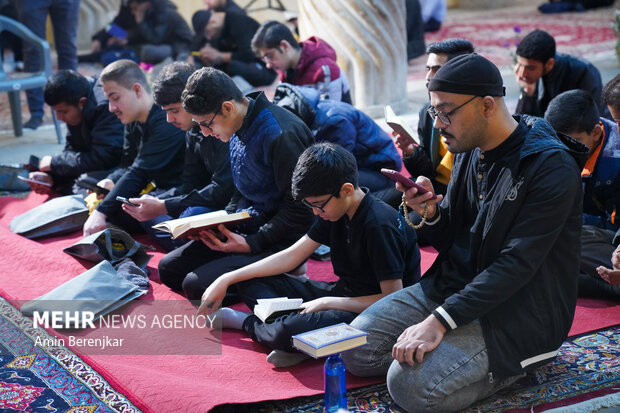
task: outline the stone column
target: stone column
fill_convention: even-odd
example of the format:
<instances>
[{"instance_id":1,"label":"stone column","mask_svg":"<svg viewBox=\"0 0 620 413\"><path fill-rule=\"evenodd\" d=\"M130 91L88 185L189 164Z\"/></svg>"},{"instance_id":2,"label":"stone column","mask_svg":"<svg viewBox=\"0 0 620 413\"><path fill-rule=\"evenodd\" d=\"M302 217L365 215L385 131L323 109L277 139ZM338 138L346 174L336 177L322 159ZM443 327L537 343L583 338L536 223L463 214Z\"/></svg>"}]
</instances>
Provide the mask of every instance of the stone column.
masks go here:
<instances>
[{"instance_id":1,"label":"stone column","mask_svg":"<svg viewBox=\"0 0 620 413\"><path fill-rule=\"evenodd\" d=\"M359 108L374 117L383 116L383 105L390 104L397 113L405 110L407 102L406 83L407 70L405 16L405 5L403 0L298 0L300 38L304 39L314 34L329 43L337 52L339 65L345 72L351 86L353 102Z\"/></svg>"}]
</instances>

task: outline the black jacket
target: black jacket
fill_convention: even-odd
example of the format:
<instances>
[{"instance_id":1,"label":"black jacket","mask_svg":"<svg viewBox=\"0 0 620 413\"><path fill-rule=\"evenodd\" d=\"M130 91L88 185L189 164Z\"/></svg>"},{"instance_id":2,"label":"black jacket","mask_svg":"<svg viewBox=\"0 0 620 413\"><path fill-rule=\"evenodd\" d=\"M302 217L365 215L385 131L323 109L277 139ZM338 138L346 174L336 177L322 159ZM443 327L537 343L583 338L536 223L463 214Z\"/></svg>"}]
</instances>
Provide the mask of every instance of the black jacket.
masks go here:
<instances>
[{"instance_id":1,"label":"black jacket","mask_svg":"<svg viewBox=\"0 0 620 413\"><path fill-rule=\"evenodd\" d=\"M540 79L537 88L533 96L527 96L522 92L519 98L515 112L517 114L526 114L541 117L543 117L550 101L556 96L566 91L576 89L581 89L589 92L597 103L601 116L609 117L608 109L601 99L602 85L601 75L597 68L587 61L570 55L557 53L555 57L555 62L552 70L547 74L541 77L544 93L539 97L541 83Z\"/></svg>"},{"instance_id":2,"label":"black jacket","mask_svg":"<svg viewBox=\"0 0 620 413\"><path fill-rule=\"evenodd\" d=\"M204 137L201 133L198 126L186 132L186 147L182 181L182 185L171 190L159 196L160 199L164 199L168 214L177 218L185 209L191 206L204 206L215 210L224 209L233 195L234 189L231 173L229 153L229 145L211 136Z\"/></svg>"},{"instance_id":3,"label":"black jacket","mask_svg":"<svg viewBox=\"0 0 620 413\"><path fill-rule=\"evenodd\" d=\"M166 121L166 113L157 105L153 104L145 123L133 122L125 126L125 131L123 151L120 167L107 177L115 182L115 186L96 209L107 216L116 213L120 210L120 202L116 201L116 196L131 197L136 197L150 182L154 182L158 189L169 189L181 184L185 147L184 132Z\"/></svg>"},{"instance_id":4,"label":"black jacket","mask_svg":"<svg viewBox=\"0 0 620 413\"><path fill-rule=\"evenodd\" d=\"M173 57L177 58L178 54L189 53L192 40L194 34L185 20L177 11L177 7L173 3L168 0L151 0L152 6L147 12L143 21L128 31L128 44L131 46L139 46L145 44L151 44L158 45L167 44L171 46L173 50Z\"/></svg>"},{"instance_id":5,"label":"black jacket","mask_svg":"<svg viewBox=\"0 0 620 413\"><path fill-rule=\"evenodd\" d=\"M441 194L445 194L447 186L435 180L436 170L442 159L439 154L439 140L441 139L439 133L433 126L433 121L427 111L430 106L430 102L428 102L419 110L419 118L417 131L421 144L418 146L414 146L414 150L411 155L403 157L403 164L413 178L420 176L428 177L431 181L435 192Z\"/></svg>"},{"instance_id":6,"label":"black jacket","mask_svg":"<svg viewBox=\"0 0 620 413\"><path fill-rule=\"evenodd\" d=\"M200 50L206 43L210 43L212 47L222 52L231 52L231 59L246 62L255 62L260 63L253 51L251 47L251 42L253 37L259 26L258 22L246 14L232 11L226 11L224 23L220 36L216 39L208 41L204 35L204 24L199 27L195 27L196 35L192 43L192 50Z\"/></svg>"},{"instance_id":7,"label":"black jacket","mask_svg":"<svg viewBox=\"0 0 620 413\"><path fill-rule=\"evenodd\" d=\"M123 126L116 116L108 111L108 101L103 92L102 87L96 77L88 78L91 87L86 97L86 102L82 111L82 122L75 126L67 125L66 145L61 153L52 157L51 164L51 173L55 176L70 177L74 178L85 172L109 170L118 165L121 157L123 142Z\"/></svg>"},{"instance_id":8,"label":"black jacket","mask_svg":"<svg viewBox=\"0 0 620 413\"><path fill-rule=\"evenodd\" d=\"M564 138L570 149L560 140L546 120L524 117L529 129L518 150L495 161L500 168L497 181L481 200L469 193L470 183L476 180L475 166L482 155L479 149L456 155L447 194L440 206L438 220L417 230L439 251L439 256L420 282L426 294L443 304L433 313L449 331L479 318L489 355L489 379L512 376L548 362L555 357L571 326L577 298L577 279L579 267L582 197L580 178L581 163L585 161L587 147L570 138ZM451 271L463 281L437 300L446 266L445 262L457 232L463 234L461 224L472 210L472 204L476 204L474 225L467 231L480 237L480 248L473 252L475 273L468 274L458 269Z\"/></svg>"}]
</instances>

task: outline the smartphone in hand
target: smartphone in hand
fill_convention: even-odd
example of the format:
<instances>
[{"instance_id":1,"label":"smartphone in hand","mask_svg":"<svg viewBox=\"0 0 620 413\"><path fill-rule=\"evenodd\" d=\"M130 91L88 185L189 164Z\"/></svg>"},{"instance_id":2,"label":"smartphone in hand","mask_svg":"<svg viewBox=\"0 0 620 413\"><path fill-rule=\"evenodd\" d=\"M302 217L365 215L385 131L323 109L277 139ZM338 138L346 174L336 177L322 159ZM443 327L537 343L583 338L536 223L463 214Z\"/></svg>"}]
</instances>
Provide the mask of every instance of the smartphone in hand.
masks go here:
<instances>
[{"instance_id":1,"label":"smartphone in hand","mask_svg":"<svg viewBox=\"0 0 620 413\"><path fill-rule=\"evenodd\" d=\"M126 197L118 196L116 196L116 200L130 206L135 207L139 207L140 205L130 202Z\"/></svg>"},{"instance_id":2,"label":"smartphone in hand","mask_svg":"<svg viewBox=\"0 0 620 413\"><path fill-rule=\"evenodd\" d=\"M408 189L415 187L420 195L430 191L429 190L420 185L396 171L385 168L381 168L381 173L396 182L399 182ZM436 194L432 195L434 196L429 199L433 200L437 198Z\"/></svg>"}]
</instances>

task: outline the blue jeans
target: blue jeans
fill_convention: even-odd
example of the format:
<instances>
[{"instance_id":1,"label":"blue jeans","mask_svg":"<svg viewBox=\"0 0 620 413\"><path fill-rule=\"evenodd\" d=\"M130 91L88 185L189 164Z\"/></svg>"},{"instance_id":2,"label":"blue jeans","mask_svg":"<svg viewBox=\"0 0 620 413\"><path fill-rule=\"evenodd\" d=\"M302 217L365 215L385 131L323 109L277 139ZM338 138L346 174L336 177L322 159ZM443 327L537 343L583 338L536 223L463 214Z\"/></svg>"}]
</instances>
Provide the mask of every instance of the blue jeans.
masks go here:
<instances>
[{"instance_id":1,"label":"blue jeans","mask_svg":"<svg viewBox=\"0 0 620 413\"><path fill-rule=\"evenodd\" d=\"M361 313L350 325L369 333L367 345L342 353L348 371L359 376L371 376L387 374L387 383L390 394L396 403L408 411L415 412L446 412L459 411L479 400L489 396L523 376L515 376L502 380L489 380L489 365L487 351L480 324L477 320L447 333L435 351L425 354L422 364L415 363L413 367L405 363L400 363L392 359L392 348L400 334L408 327L421 322L433 312L439 305L426 297L418 283L385 297Z\"/></svg>"},{"instance_id":2,"label":"blue jeans","mask_svg":"<svg viewBox=\"0 0 620 413\"><path fill-rule=\"evenodd\" d=\"M58 55L58 69L77 69L77 45L76 41L80 0L19 0L18 5L21 22L42 39L46 39L46 20L49 13L53 30L55 47ZM29 109L32 117L43 118L43 88L34 88L26 91ZM26 72L36 72L42 69L37 49L28 42L24 42L24 63Z\"/></svg>"}]
</instances>

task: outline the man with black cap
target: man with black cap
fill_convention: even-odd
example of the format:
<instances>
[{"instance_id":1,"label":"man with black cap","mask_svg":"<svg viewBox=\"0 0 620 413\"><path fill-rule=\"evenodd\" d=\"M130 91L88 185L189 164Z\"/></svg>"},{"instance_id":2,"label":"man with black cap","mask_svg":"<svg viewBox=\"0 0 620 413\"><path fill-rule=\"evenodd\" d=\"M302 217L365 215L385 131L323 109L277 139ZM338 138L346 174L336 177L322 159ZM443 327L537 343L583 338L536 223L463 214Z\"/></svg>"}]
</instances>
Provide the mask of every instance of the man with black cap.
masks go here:
<instances>
[{"instance_id":1,"label":"man with black cap","mask_svg":"<svg viewBox=\"0 0 620 413\"><path fill-rule=\"evenodd\" d=\"M347 367L354 374L367 376L387 373L388 388L395 401L408 411L425 412L458 411L512 383L529 370L549 362L555 357L571 326L576 302L581 222L581 203L580 168L576 158L585 156L587 149L575 140L563 142L545 120L525 116L513 118L505 105L503 81L497 67L477 53L455 57L439 69L429 84L431 103L429 111L449 150L456 155L446 196L432 199L433 186L427 178L420 176L416 182L430 191L423 193L414 188L404 191L403 199L413 211L408 216L412 225L440 252L436 261L419 283L384 298L359 315L351 324L369 333L367 345L343 354Z\"/></svg>"}]
</instances>

